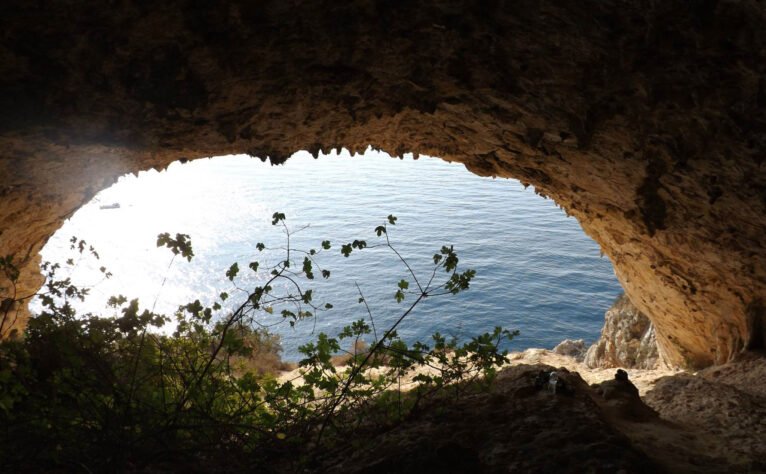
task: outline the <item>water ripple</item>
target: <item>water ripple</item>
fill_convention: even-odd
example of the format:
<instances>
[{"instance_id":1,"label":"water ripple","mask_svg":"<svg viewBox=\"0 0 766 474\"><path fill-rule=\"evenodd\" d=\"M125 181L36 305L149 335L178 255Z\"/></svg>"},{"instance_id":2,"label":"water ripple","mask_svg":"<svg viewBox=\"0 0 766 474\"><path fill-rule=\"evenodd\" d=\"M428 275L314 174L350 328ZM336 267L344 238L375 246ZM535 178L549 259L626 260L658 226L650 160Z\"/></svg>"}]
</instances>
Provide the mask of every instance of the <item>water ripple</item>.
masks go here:
<instances>
[{"instance_id":1,"label":"water ripple","mask_svg":"<svg viewBox=\"0 0 766 474\"><path fill-rule=\"evenodd\" d=\"M550 347L564 338L595 339L603 321L603 313L620 290L609 261L599 257L599 246L586 236L574 219L569 218L551 201L542 199L513 180L480 178L467 172L463 166L431 158L397 160L369 151L364 157L328 156L316 161L301 152L279 168L240 155L171 165L167 172L147 172L125 177L75 214L42 250L44 260L65 260L68 255L68 238L73 234L95 245L102 254L101 262L81 265L74 274L84 283L99 281L97 268L103 263L116 277L93 288L93 296L78 309L103 312L105 298L115 293L136 296L149 308L156 298L158 310L170 313L180 304L198 297L206 302L232 286L222 274L234 260L246 263L258 256L254 244L281 245L283 236L270 226L270 214L283 211L294 225L312 224L294 238L295 245L315 246L325 238L337 243L358 238L374 239L372 229L393 213L400 218L390 237L416 268L427 269L432 254L444 244L453 244L466 268L476 268L478 275L469 291L457 297L427 300L403 326L400 334L407 339L424 338L434 331L461 336L487 331L497 324L522 331L512 348ZM349 321L366 315L358 305L354 281L360 283L381 327L402 311L392 298L396 283L405 273L396 259L374 251L347 259L335 256L327 263L335 270L331 279L316 286L321 300L332 302L336 308L317 318L316 329L333 333ZM159 232L181 232L191 234L197 257L192 263L176 262L168 269L170 254L153 246ZM297 348L313 330L313 323L305 323L292 330L287 325L275 328L282 334L287 358L295 358ZM100 210L100 204L120 202L120 209Z\"/></svg>"}]
</instances>

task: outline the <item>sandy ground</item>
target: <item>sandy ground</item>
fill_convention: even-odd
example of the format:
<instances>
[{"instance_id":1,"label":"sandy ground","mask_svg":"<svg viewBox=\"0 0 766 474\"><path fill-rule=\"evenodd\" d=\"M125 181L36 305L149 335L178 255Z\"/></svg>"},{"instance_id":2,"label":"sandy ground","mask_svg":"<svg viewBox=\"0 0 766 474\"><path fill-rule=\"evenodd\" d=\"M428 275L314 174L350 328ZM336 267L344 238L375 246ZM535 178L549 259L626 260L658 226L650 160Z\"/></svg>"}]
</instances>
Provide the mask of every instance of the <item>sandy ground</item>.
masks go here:
<instances>
[{"instance_id":1,"label":"sandy ground","mask_svg":"<svg viewBox=\"0 0 766 474\"><path fill-rule=\"evenodd\" d=\"M558 354L546 349L529 349L522 352L513 352L508 355L508 366L514 366L524 364L532 365L543 364L558 368L562 367L572 372L576 372L589 384L594 384L614 378L616 368L602 369L591 369L571 357ZM683 373L677 370L665 369L644 370L638 369L626 369L630 379L638 389L641 397L654 387L655 382L662 377L670 376ZM409 374L402 379L402 389L407 390L413 388L415 384L412 380L416 375L423 373L436 374L438 370L428 367L423 367ZM282 382L290 380L297 384L302 383L301 368L281 373L279 377Z\"/></svg>"}]
</instances>

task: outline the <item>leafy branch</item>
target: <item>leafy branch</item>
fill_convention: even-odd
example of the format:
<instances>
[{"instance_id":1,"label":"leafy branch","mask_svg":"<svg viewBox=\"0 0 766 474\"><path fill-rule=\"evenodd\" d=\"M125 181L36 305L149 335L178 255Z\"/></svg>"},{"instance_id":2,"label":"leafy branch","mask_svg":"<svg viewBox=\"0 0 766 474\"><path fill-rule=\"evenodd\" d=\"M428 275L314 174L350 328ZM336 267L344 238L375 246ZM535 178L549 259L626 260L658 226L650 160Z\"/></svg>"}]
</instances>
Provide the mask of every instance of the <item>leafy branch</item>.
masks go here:
<instances>
[{"instance_id":1,"label":"leafy branch","mask_svg":"<svg viewBox=\"0 0 766 474\"><path fill-rule=\"evenodd\" d=\"M322 265L322 257L334 247L328 239L311 249L296 249L291 238L297 231L288 227L284 213L273 213L271 224L283 231L285 244L276 248L256 243L254 253L278 257L270 265L265 258L230 265L224 275L235 291L219 293L209 306L196 299L179 307L173 318L141 308L139 301L118 294L107 301L113 317L77 313L72 303L89 297L89 290L60 275L61 265L45 262L42 267L48 278L40 295L43 311L31 320L24 339L0 341L0 449L8 467L21 466L30 459L29 445L42 454L34 458L42 470L81 469L91 471L140 468L142 464L192 456L202 464L226 454L226 462L243 467L268 466L274 458L298 448L305 453L310 439L317 448L332 440L343 439L367 423L389 423L392 412L397 421L427 399L450 388L457 398L467 383L483 376L489 381L506 359L501 345L518 333L498 328L462 344L436 333L429 344L418 342L408 345L396 332L419 305L430 298L457 294L468 289L476 272L459 269L459 259L452 246L442 246L428 261L431 268L421 277L397 249L390 236L398 218L392 215L373 231L380 241L354 240L335 248L342 256L372 248L388 250L407 272L391 291L395 303L403 306L397 319L387 328L379 328L359 284L355 284L366 316L346 326L334 337L321 333L301 347L300 371L289 378L277 378L277 372L287 367L279 358L279 338L267 331L271 325L286 322L293 326L332 308L331 303L320 303L311 284L335 274ZM188 234L159 234L156 244L174 255L191 262L195 254ZM19 276L12 257L0 258L0 272L13 283ZM95 250L76 238L72 243L73 251L99 258ZM420 384L410 392L402 393L402 379L408 376ZM173 319L176 329L170 334L160 331ZM255 279L244 278L249 269ZM8 297L17 304L15 292ZM112 275L102 268L105 279Z\"/></svg>"}]
</instances>

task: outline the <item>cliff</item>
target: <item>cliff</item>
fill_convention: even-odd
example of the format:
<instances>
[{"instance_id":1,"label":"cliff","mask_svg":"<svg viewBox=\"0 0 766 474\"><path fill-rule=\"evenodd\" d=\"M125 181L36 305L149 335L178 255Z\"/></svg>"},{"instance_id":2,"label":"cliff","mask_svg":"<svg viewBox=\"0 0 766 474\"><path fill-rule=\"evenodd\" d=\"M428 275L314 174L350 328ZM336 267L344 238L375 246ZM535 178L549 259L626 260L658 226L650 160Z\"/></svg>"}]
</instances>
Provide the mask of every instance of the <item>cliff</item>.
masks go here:
<instances>
[{"instance_id":1,"label":"cliff","mask_svg":"<svg viewBox=\"0 0 766 474\"><path fill-rule=\"evenodd\" d=\"M650 320L631 303L627 296L622 294L605 313L605 323L599 339L587 351L584 357L584 364L591 368L605 368L616 367L646 369L656 368L661 361L656 339L655 330Z\"/></svg>"}]
</instances>

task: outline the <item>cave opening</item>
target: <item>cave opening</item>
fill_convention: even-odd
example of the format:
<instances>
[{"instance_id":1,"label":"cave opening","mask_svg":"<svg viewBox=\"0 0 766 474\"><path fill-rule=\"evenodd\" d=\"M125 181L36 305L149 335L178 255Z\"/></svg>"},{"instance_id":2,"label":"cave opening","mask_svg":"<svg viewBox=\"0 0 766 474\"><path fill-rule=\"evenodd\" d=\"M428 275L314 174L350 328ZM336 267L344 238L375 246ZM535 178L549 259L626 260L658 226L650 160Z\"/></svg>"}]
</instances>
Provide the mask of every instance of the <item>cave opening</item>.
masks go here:
<instances>
[{"instance_id":1,"label":"cave opening","mask_svg":"<svg viewBox=\"0 0 766 474\"><path fill-rule=\"evenodd\" d=\"M120 294L138 298L142 306L167 314L196 298L208 305L221 291L232 291L232 282L225 277L226 269L236 260L243 269L255 257L257 241L276 247L284 236L270 225L273 212L284 212L292 225L303 230L292 237L294 244L308 248L327 238L337 244L359 238L374 242L373 229L391 213L400 219L391 240L413 266L421 269L442 245L454 245L464 265L478 271L471 290L455 299L433 300L422 306L400 333L409 340L425 338L436 331L465 338L501 325L522 331L508 349L551 348L563 339L595 340L603 324L603 313L622 290L610 263L574 220L551 200L543 199L516 180L478 177L459 164L424 156L417 159L407 153L399 161L372 149L353 155L344 149L314 160L307 152L298 152L279 167L245 155L175 162L161 172L154 170L124 176L115 185L98 193L61 227L41 251L43 261L65 261L72 235L95 247L102 258L78 261L72 277L91 288L91 295L76 306L79 312L104 313L107 297ZM281 336L285 359L297 358L297 347L319 331L334 333L361 316L358 296L361 290L375 317L383 326L398 313L392 292L404 269L397 262L372 250L345 260L335 248L328 260L334 277L317 284L317 292L335 308L293 328L273 317L261 323ZM196 254L192 262L174 260L168 250L155 248L156 237L161 232L189 234ZM114 276L105 280L99 269L104 265ZM256 275L249 275L241 284L255 284ZM30 309L39 311L39 301Z\"/></svg>"},{"instance_id":2,"label":"cave opening","mask_svg":"<svg viewBox=\"0 0 766 474\"><path fill-rule=\"evenodd\" d=\"M3 39L0 43L0 259L13 258L14 270L0 276L0 313L17 312L16 296L37 292L42 282L39 251L63 222L97 193L127 173L164 168L176 160L240 153L281 161L296 150L363 149L370 143L397 154L407 150L463 163L475 174L520 179L565 208L609 258L630 302L651 320L662 355L671 366L699 372L661 379L644 399L660 418L636 421L633 399L618 410L624 392L583 386L577 395L552 404L544 391L512 390L503 400L492 394L483 413L437 405L437 415L393 438L388 430L364 444L353 435L339 439L355 442L325 466L328 473L393 469L402 471L491 470L579 472L591 470L693 472L765 472L766 406L763 355L748 353L766 348L766 113L766 9L763 2L299 2L190 1L97 3L76 0L49 5L9 0L0 6ZM140 416L105 418L101 427L86 421L72 437L85 391L45 398L52 390L18 391L14 408L0 395L3 431L0 456L10 471L167 470L154 440ZM232 451L220 451L220 460L193 445L179 445L178 470L237 469ZM387 208L359 225L366 234L390 212L400 217L396 235L405 237L425 219ZM103 201L97 210L102 226L115 228L129 207L99 209L119 201ZM476 188L468 175L457 185L456 202L475 201ZM318 219L280 206L294 223L317 225ZM27 314L9 327L0 321L0 338L24 330ZM481 222L484 236L511 219L513 215ZM192 234L201 262L204 238L194 229L178 229ZM275 432L268 444L282 450L283 432ZM206 216L200 208L188 207L192 220ZM171 269L192 273L192 267L176 261ZM53 340L39 345L44 353L59 347ZM95 370L72 377L102 379ZM225 432L216 448L236 438ZM509 317L505 311L496 311L493 323ZM429 434L431 426L446 434L440 439ZM107 259L108 248L89 238ZM467 297L481 294L478 279ZM621 351L631 344L622 339L613 348ZM0 386L7 381L0 357ZM280 199L285 183L268 198ZM448 230L437 237L455 243ZM521 267L518 257L504 268ZM166 270L168 254L157 259ZM356 167L343 170L355 179ZM472 311L492 312L474 304ZM146 242L153 249L154 231Z\"/></svg>"}]
</instances>

